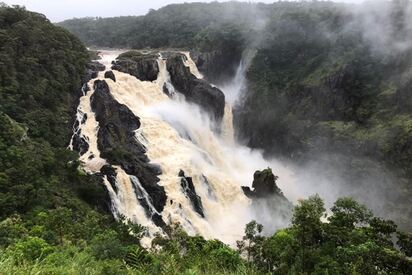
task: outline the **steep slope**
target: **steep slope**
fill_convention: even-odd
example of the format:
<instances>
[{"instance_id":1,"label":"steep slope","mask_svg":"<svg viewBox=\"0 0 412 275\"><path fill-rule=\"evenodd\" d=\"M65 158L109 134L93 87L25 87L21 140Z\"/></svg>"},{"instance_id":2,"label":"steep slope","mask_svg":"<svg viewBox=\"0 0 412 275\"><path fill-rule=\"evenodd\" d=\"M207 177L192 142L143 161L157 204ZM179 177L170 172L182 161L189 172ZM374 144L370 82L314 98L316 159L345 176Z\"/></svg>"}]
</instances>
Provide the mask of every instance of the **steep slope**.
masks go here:
<instances>
[{"instance_id":1,"label":"steep slope","mask_svg":"<svg viewBox=\"0 0 412 275\"><path fill-rule=\"evenodd\" d=\"M324 8L295 9L287 12L267 25L265 32L269 34L258 49L247 74L248 83L245 101L235 111L235 123L238 136L251 147L264 149L267 155L277 155L292 159L313 171L314 182L320 178L315 175L336 175L337 180L341 179L349 190L361 185L365 191L353 196L366 199L372 190L382 199L381 213L390 213L395 217L397 212L409 213L396 218L403 221L403 225L409 227L412 215L408 206L412 203L410 195L412 191L412 174L411 89L412 47L408 7L392 4L375 10L366 4L359 7L361 15L346 9L337 9L334 5ZM379 26L380 30L371 28L371 24ZM373 10L363 14L365 8Z\"/></svg>"},{"instance_id":2,"label":"steep slope","mask_svg":"<svg viewBox=\"0 0 412 275\"><path fill-rule=\"evenodd\" d=\"M64 264L58 259L65 259L72 263L74 254L97 264L93 268L85 267L80 262L76 274L88 269L92 272L107 272L107 268L101 266L103 257L100 249L108 239L114 240L110 247L118 257L124 257L128 249L139 249L139 241L144 230L138 225L116 222L111 215L108 193L99 175L86 174L81 167L78 155L67 148L72 134L77 105L86 89L81 89L82 83L87 80L99 70L98 64L87 64L89 57L87 50L79 40L67 31L50 23L43 15L27 11L21 7L8 7L0 2L0 274L26 274L34 272L24 262L32 264L55 252L52 266L44 273L67 274L69 262ZM89 248L89 252L83 252L86 244Z\"/></svg>"},{"instance_id":3,"label":"steep slope","mask_svg":"<svg viewBox=\"0 0 412 275\"><path fill-rule=\"evenodd\" d=\"M104 191L95 178L82 175L77 172L78 161L74 154L65 149L70 138L75 107L81 94L80 89L89 55L79 40L66 31L53 25L42 15L26 11L22 8L0 7L0 112L2 122L0 160L1 185L0 204L2 219L13 213L24 213L36 207L50 207L60 204L55 200L69 190L73 191L91 203L104 205Z\"/></svg>"}]
</instances>

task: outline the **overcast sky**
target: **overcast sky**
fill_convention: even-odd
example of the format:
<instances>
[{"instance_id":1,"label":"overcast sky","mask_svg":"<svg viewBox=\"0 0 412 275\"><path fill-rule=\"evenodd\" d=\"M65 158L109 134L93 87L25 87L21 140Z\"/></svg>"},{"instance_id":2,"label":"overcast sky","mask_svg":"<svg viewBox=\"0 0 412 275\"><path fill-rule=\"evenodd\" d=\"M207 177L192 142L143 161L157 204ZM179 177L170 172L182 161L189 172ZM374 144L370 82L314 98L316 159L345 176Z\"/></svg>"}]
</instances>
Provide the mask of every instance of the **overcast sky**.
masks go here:
<instances>
[{"instance_id":1,"label":"overcast sky","mask_svg":"<svg viewBox=\"0 0 412 275\"><path fill-rule=\"evenodd\" d=\"M51 21L56 22L75 17L98 16L105 17L125 15L141 15L146 13L150 9L157 9L171 3L196 2L212 2L199 0L195 1L185 0L151 0L147 1L137 0L0 0L0 1L10 5L24 5L27 9L45 14ZM277 2L277 0L254 0L246 2L263 2L268 3ZM341 2L361 2L361 0L338 0Z\"/></svg>"}]
</instances>

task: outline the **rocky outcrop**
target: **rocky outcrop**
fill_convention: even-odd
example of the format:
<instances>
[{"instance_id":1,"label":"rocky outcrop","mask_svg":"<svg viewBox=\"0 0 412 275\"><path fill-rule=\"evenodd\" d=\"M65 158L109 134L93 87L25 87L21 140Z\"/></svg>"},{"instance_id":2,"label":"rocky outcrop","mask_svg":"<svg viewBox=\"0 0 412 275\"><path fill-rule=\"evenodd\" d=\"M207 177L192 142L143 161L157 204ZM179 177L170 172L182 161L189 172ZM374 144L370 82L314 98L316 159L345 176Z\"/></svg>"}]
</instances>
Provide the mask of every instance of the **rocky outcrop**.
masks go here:
<instances>
[{"instance_id":1,"label":"rocky outcrop","mask_svg":"<svg viewBox=\"0 0 412 275\"><path fill-rule=\"evenodd\" d=\"M92 79L96 78L98 76L98 72L100 71L104 71L105 70L105 66L102 64L96 61L92 61L86 64L86 72L83 78L82 82L85 83L86 83Z\"/></svg>"},{"instance_id":2,"label":"rocky outcrop","mask_svg":"<svg viewBox=\"0 0 412 275\"><path fill-rule=\"evenodd\" d=\"M273 221L276 225L281 220L280 224L289 221L292 213L293 205L284 195L276 183L278 177L274 175L271 169L268 168L261 171L256 171L254 174L254 179L252 185L253 190L247 186L242 186L242 189L245 195L252 200L252 210L255 211L257 219L263 224L272 225L273 227Z\"/></svg>"},{"instance_id":3,"label":"rocky outcrop","mask_svg":"<svg viewBox=\"0 0 412 275\"><path fill-rule=\"evenodd\" d=\"M116 79L114 74L113 71L106 71L104 75L105 78L112 79L115 83L116 81Z\"/></svg>"},{"instance_id":4,"label":"rocky outcrop","mask_svg":"<svg viewBox=\"0 0 412 275\"><path fill-rule=\"evenodd\" d=\"M156 80L159 72L159 68L157 60L159 55L155 54L145 54L135 51L131 51L121 54L116 61L115 60L112 66L112 69L129 74L137 78L142 81L152 81Z\"/></svg>"},{"instance_id":5,"label":"rocky outcrop","mask_svg":"<svg viewBox=\"0 0 412 275\"><path fill-rule=\"evenodd\" d=\"M103 71L105 70L105 66L102 64L96 61L93 61L89 62L86 66L86 68L92 71L99 72L99 71Z\"/></svg>"},{"instance_id":6,"label":"rocky outcrop","mask_svg":"<svg viewBox=\"0 0 412 275\"><path fill-rule=\"evenodd\" d=\"M115 168L114 168L110 165L104 165L101 169L100 171L103 176L106 176L106 178L115 192L116 192L117 194L118 190L116 183L116 179L117 173Z\"/></svg>"},{"instance_id":7,"label":"rocky outcrop","mask_svg":"<svg viewBox=\"0 0 412 275\"><path fill-rule=\"evenodd\" d=\"M119 165L124 169L126 173L137 178L148 195L150 202L159 213L163 210L166 200L166 194L163 187L157 184L159 180L158 175L162 173L159 167L149 163L149 159L146 155L146 148L135 139L135 132L140 126L139 118L134 115L126 106L117 102L110 93L107 83L103 80L96 80L94 83L94 93L91 97L91 107L99 124L98 139L98 148L103 158L113 165ZM158 225L161 222L157 221Z\"/></svg>"},{"instance_id":8,"label":"rocky outcrop","mask_svg":"<svg viewBox=\"0 0 412 275\"><path fill-rule=\"evenodd\" d=\"M224 114L225 98L223 92L217 88L212 86L205 80L196 78L190 71L190 69L184 65L183 61L184 55L180 54L173 54L167 60L167 68L170 74L171 81L177 92L179 92L185 95L186 100L197 104L210 115L213 120L220 123Z\"/></svg>"},{"instance_id":9,"label":"rocky outcrop","mask_svg":"<svg viewBox=\"0 0 412 275\"><path fill-rule=\"evenodd\" d=\"M250 189L250 187L242 186L242 189L246 196L250 198L266 198L276 196L281 197L287 200L284 196L280 189L276 183L278 176L274 175L271 169L269 168L260 171L256 171L254 174L254 179L252 185L253 190Z\"/></svg>"},{"instance_id":10,"label":"rocky outcrop","mask_svg":"<svg viewBox=\"0 0 412 275\"><path fill-rule=\"evenodd\" d=\"M205 217L202 202L201 197L197 195L193 182L192 178L190 177L186 177L184 171L180 170L178 175L181 179L181 185L183 192L185 195L190 201L194 210L203 218Z\"/></svg>"},{"instance_id":11,"label":"rocky outcrop","mask_svg":"<svg viewBox=\"0 0 412 275\"><path fill-rule=\"evenodd\" d=\"M72 144L73 146L73 150L77 151L81 155L85 154L88 150L89 149L89 145L85 139L81 134L81 130L79 130L73 137Z\"/></svg>"}]
</instances>

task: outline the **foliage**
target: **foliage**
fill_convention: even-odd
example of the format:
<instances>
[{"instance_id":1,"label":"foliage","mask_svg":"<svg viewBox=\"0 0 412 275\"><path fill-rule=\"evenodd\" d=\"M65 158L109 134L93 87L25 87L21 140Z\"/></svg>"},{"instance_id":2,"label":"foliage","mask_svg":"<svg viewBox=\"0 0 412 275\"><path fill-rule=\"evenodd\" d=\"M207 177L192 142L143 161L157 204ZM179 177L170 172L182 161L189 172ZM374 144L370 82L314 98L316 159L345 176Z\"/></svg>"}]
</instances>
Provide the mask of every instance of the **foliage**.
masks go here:
<instances>
[{"instance_id":1,"label":"foliage","mask_svg":"<svg viewBox=\"0 0 412 275\"><path fill-rule=\"evenodd\" d=\"M139 49L146 48L197 48L205 50L227 49L231 47L235 49L240 47L243 39L242 32L249 31L251 22L253 22L258 11L252 12L257 8L251 4L231 2L233 3L198 3L177 5L173 4L157 10L151 10L146 16L137 16L105 18L87 18L67 20L57 24L72 32L88 45L103 47L126 47Z\"/></svg>"},{"instance_id":2,"label":"foliage","mask_svg":"<svg viewBox=\"0 0 412 275\"><path fill-rule=\"evenodd\" d=\"M391 221L374 217L369 209L350 198L342 198L337 200L331 210L331 215L325 220L325 211L323 202L317 195L301 201L295 208L291 227L279 230L272 237L260 237L255 229L259 226L253 221L246 226L245 232L247 240L259 238L259 241L254 241L248 250L254 251L251 261L261 272L268 272L276 274L381 274L409 274L412 270L412 262L405 250L398 250L393 239L397 226ZM404 233L399 233L400 237L398 243L405 240L404 248L411 244Z\"/></svg>"},{"instance_id":3,"label":"foliage","mask_svg":"<svg viewBox=\"0 0 412 275\"><path fill-rule=\"evenodd\" d=\"M398 231L395 223L375 216L364 206L349 198L338 199L327 217L322 199L317 195L301 201L295 208L291 226L277 231L273 236L262 236L263 227L254 221L246 225L245 233L236 250L218 240L207 240L200 236L190 236L177 225L165 228L165 235L155 236L151 248L143 248L139 242L147 234L146 229L122 218L117 222L103 210L107 198L98 178L79 172L78 157L65 148L71 132L71 119L89 53L79 41L61 28L54 26L43 16L18 7L0 5L0 274L265 274L412 274L411 252L412 240L411 234ZM259 133L263 124L266 130L255 143L262 144L273 134L281 139L279 144L299 142L300 136L285 137L283 130L294 132L302 125L329 127L336 134L343 132L351 137L366 139L380 135L388 127L383 120L399 129L396 144L390 144L383 138L382 147L395 163L408 163L408 156L395 153L408 145L411 127L408 100L394 100L394 96L403 99L408 83L407 79L400 80L395 77L404 69L399 56L386 57L387 67L382 65L384 61L372 53L356 31L347 34L341 23L348 16L337 6L328 3L316 4L317 10L311 10L312 4L279 3L266 10L267 6L235 3L198 4L170 5L143 17L74 20L63 23L90 43L108 46L157 47L192 47L207 51L222 50L242 50L245 45L255 45L258 49L248 74L251 88L260 93L249 102L252 109L263 113L250 129ZM323 93L317 94L341 72L349 77L341 87L350 103L337 111L326 108L328 102L320 102L316 111L312 106ZM263 12L271 17L262 35L256 35L257 27L249 24L257 14ZM383 102L403 114L394 117L391 111L378 112ZM343 36L339 37L324 37L325 29ZM386 75L394 65L399 63L399 70ZM384 78L394 80L392 85L383 85ZM364 134L365 126L375 130ZM262 42L258 47L254 43L258 40ZM324 123L317 126L318 119Z\"/></svg>"}]
</instances>

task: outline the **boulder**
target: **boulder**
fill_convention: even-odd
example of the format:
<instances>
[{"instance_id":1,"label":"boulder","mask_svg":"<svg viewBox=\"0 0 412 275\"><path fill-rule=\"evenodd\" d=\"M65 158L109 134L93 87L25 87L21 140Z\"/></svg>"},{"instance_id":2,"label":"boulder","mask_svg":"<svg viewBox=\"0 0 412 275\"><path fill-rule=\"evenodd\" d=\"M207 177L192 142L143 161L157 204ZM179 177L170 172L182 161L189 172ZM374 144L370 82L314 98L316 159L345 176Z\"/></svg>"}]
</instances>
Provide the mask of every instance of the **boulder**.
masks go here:
<instances>
[{"instance_id":1,"label":"boulder","mask_svg":"<svg viewBox=\"0 0 412 275\"><path fill-rule=\"evenodd\" d=\"M135 51L131 51L122 54L115 60L112 66L112 69L135 76L138 79L142 81L152 81L156 80L159 72L159 68L157 60L159 55L155 54L145 54Z\"/></svg>"},{"instance_id":2,"label":"boulder","mask_svg":"<svg viewBox=\"0 0 412 275\"><path fill-rule=\"evenodd\" d=\"M222 91L215 87L213 87L205 80L196 78L190 71L190 69L184 65L183 61L184 55L180 54L173 54L167 60L167 68L170 74L171 81L177 92L182 93L188 101L199 105L203 110L207 112L214 121L220 123L224 115L225 101L225 97Z\"/></svg>"},{"instance_id":3,"label":"boulder","mask_svg":"<svg viewBox=\"0 0 412 275\"><path fill-rule=\"evenodd\" d=\"M105 79L106 78L112 79L115 83L116 81L116 79L114 74L113 71L106 71L104 75Z\"/></svg>"}]
</instances>

